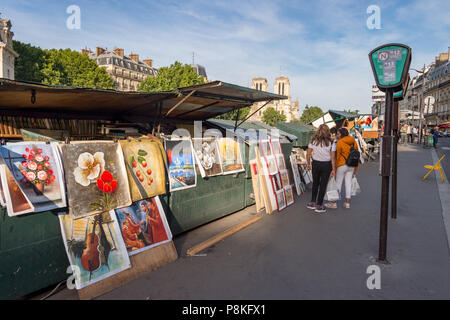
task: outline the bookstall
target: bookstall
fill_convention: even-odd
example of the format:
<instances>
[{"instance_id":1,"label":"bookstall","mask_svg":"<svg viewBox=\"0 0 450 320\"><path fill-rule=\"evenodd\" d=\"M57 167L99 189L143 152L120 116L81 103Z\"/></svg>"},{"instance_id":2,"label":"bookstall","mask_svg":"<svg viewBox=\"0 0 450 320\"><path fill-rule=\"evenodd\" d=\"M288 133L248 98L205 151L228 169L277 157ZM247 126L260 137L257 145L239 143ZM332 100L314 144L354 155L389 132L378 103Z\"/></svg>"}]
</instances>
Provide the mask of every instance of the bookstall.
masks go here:
<instances>
[{"instance_id":1,"label":"bookstall","mask_svg":"<svg viewBox=\"0 0 450 320\"><path fill-rule=\"evenodd\" d=\"M220 168L206 165L201 153L202 149L197 150L195 141L189 137L194 129L193 121L200 121L202 131L218 127L204 121L218 115L262 101L281 99L286 97L217 81L167 92L141 93L70 87L59 87L0 79L0 137L2 141L3 158L7 159L3 166L3 182L8 186L7 174L17 169L7 165L25 155L19 164L27 190L18 182L14 190L23 198L24 209L14 205L0 209L0 298L14 299L69 278L68 266L79 263L81 254L81 264L90 271L77 284L81 298L91 298L108 291L142 274L177 259L177 255L171 239L175 235L244 208L249 204L248 196L251 192L246 183L246 158L233 163L236 153L229 159L224 155ZM141 227L132 219L139 212L147 212L146 220L159 219L161 228L156 230L142 226L144 235L133 243L123 231ZM103 244L101 260L90 258L83 263L84 254L96 240ZM207 141L199 143L207 149L213 147L220 152L229 150L227 140ZM182 159L171 156L176 144L185 144L190 151ZM147 243L150 235L159 239L161 246L154 246ZM242 142L231 142L233 151L243 150ZM163 171L165 182L162 187L157 177ZM106 205L113 210L102 214ZM36 183L45 174L44 184ZM46 196L46 200L36 201L32 199ZM104 273L95 279L99 269ZM156 218L151 214L155 211L160 213ZM33 171L35 165L43 167ZM131 251L139 253L131 256Z\"/></svg>"}]
</instances>

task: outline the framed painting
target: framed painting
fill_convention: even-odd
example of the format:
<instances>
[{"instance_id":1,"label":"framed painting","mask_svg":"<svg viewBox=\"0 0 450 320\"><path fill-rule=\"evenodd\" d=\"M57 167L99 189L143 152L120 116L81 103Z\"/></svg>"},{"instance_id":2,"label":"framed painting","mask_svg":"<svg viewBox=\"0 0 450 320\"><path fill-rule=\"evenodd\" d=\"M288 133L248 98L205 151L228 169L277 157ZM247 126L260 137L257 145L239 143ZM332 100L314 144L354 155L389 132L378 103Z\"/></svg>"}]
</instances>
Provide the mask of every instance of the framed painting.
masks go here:
<instances>
[{"instance_id":1,"label":"framed painting","mask_svg":"<svg viewBox=\"0 0 450 320\"><path fill-rule=\"evenodd\" d=\"M281 146L280 141L279 139L271 139L271 143L273 152L275 155L283 155Z\"/></svg>"},{"instance_id":2,"label":"framed painting","mask_svg":"<svg viewBox=\"0 0 450 320\"><path fill-rule=\"evenodd\" d=\"M267 208L269 203L271 208L274 210L277 206L277 202L276 198L275 189L274 177L269 174L268 169L268 165L263 156L260 156L261 170L262 174L260 184L261 182L261 187L264 188L264 184L266 185L268 194L268 199L266 199L263 195L263 197L266 209ZM278 187L281 189L281 186Z\"/></svg>"},{"instance_id":3,"label":"framed painting","mask_svg":"<svg viewBox=\"0 0 450 320\"><path fill-rule=\"evenodd\" d=\"M266 157L274 155L274 153L272 149L272 146L269 139L265 140L260 140L260 151L261 151L263 156Z\"/></svg>"},{"instance_id":4,"label":"framed painting","mask_svg":"<svg viewBox=\"0 0 450 320\"><path fill-rule=\"evenodd\" d=\"M220 156L218 141L217 137L206 137L202 138L192 138L193 146L195 153L196 161L198 165L202 177L207 177L221 175L223 174L222 163Z\"/></svg>"},{"instance_id":5,"label":"framed painting","mask_svg":"<svg viewBox=\"0 0 450 320\"><path fill-rule=\"evenodd\" d=\"M191 188L196 186L197 178L197 174L196 174L193 149L191 140L188 138L179 139L165 140L165 146L167 157L167 162L169 182L170 192Z\"/></svg>"},{"instance_id":6,"label":"framed painting","mask_svg":"<svg viewBox=\"0 0 450 320\"><path fill-rule=\"evenodd\" d=\"M81 141L68 144L60 143L59 146L61 150L68 193L69 205L70 207L69 212L73 218L77 218L117 208L128 206L132 204L129 185L121 147L118 142L106 141Z\"/></svg>"},{"instance_id":7,"label":"framed painting","mask_svg":"<svg viewBox=\"0 0 450 320\"><path fill-rule=\"evenodd\" d=\"M121 232L127 251L130 256L152 248L159 245L166 243L172 240L172 235L160 200L157 196L152 198L135 202L131 206L115 210Z\"/></svg>"},{"instance_id":8,"label":"framed painting","mask_svg":"<svg viewBox=\"0 0 450 320\"><path fill-rule=\"evenodd\" d=\"M293 190L291 185L289 185L284 188L286 200L286 205L288 206L294 203L294 197Z\"/></svg>"},{"instance_id":9,"label":"framed painting","mask_svg":"<svg viewBox=\"0 0 450 320\"><path fill-rule=\"evenodd\" d=\"M287 207L286 206L285 191L282 189L278 191L276 191L276 196L278 211L280 211Z\"/></svg>"},{"instance_id":10,"label":"framed painting","mask_svg":"<svg viewBox=\"0 0 450 320\"><path fill-rule=\"evenodd\" d=\"M302 187L302 183L299 170L298 169L297 161L295 155L291 155L290 158L291 166L293 174L294 181L296 189L296 191L298 196L302 194L303 192Z\"/></svg>"},{"instance_id":11,"label":"framed painting","mask_svg":"<svg viewBox=\"0 0 450 320\"><path fill-rule=\"evenodd\" d=\"M59 218L62 236L68 257L75 279L75 285L78 290L107 278L131 267L129 258L114 211L109 211L77 219L72 219L69 214L60 214Z\"/></svg>"},{"instance_id":12,"label":"framed painting","mask_svg":"<svg viewBox=\"0 0 450 320\"><path fill-rule=\"evenodd\" d=\"M147 138L138 139L120 140L121 147L123 152L130 190L132 202L152 197L166 193L165 179L165 165L162 154L157 142Z\"/></svg>"},{"instance_id":13,"label":"framed painting","mask_svg":"<svg viewBox=\"0 0 450 320\"><path fill-rule=\"evenodd\" d=\"M228 138L220 138L219 143L220 157L222 161L223 174L231 174L245 171L242 158L239 142L232 138L226 137Z\"/></svg>"},{"instance_id":14,"label":"framed painting","mask_svg":"<svg viewBox=\"0 0 450 320\"><path fill-rule=\"evenodd\" d=\"M6 203L10 202L8 213L11 216L32 212L39 212L66 207L65 187L61 162L56 143L34 142L18 142L0 146L0 152L3 162L6 167L3 171L4 181L3 186ZM28 205L23 206L26 202L33 205L31 209ZM20 207L14 207L19 199ZM28 210L22 210L27 206ZM23 197L18 194L23 193ZM14 202L11 197L15 198Z\"/></svg>"},{"instance_id":15,"label":"framed painting","mask_svg":"<svg viewBox=\"0 0 450 320\"><path fill-rule=\"evenodd\" d=\"M276 155L275 155L277 166L280 171L282 170L286 170L286 166L284 156L279 154L278 154Z\"/></svg>"},{"instance_id":16,"label":"framed painting","mask_svg":"<svg viewBox=\"0 0 450 320\"><path fill-rule=\"evenodd\" d=\"M283 188L284 187L290 185L290 182L288 172L287 170L281 170L280 172L280 176Z\"/></svg>"}]
</instances>

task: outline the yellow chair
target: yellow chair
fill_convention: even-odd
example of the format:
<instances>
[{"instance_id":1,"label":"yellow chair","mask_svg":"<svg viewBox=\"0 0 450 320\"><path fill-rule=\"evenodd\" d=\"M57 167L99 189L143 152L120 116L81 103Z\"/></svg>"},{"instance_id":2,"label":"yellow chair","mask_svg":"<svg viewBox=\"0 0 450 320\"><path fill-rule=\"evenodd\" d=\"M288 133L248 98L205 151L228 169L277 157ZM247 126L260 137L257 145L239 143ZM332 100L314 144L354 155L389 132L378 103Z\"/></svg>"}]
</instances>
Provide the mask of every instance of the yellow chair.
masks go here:
<instances>
[{"instance_id":1,"label":"yellow chair","mask_svg":"<svg viewBox=\"0 0 450 320\"><path fill-rule=\"evenodd\" d=\"M422 180L425 180L428 175L434 170L439 170L440 175L441 177L441 181L444 182L444 179L441 166L440 165L441 160L446 156L444 154L434 166L430 165L425 165L424 168L431 170L424 176Z\"/></svg>"}]
</instances>

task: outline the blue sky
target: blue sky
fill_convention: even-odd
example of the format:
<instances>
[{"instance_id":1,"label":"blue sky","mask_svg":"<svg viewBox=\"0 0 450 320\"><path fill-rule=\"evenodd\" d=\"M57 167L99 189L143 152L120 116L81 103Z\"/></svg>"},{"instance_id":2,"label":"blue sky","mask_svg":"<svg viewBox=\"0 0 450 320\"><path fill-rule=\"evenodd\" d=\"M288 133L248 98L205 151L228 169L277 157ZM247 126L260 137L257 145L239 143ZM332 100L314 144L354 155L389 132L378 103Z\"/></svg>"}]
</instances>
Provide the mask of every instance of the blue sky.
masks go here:
<instances>
[{"instance_id":1,"label":"blue sky","mask_svg":"<svg viewBox=\"0 0 450 320\"><path fill-rule=\"evenodd\" d=\"M1 16L12 20L15 35L14 39L45 48L70 48L76 50L86 47L93 49L97 46L125 48L125 54L132 52L140 54L141 59L152 58L156 67L167 66L176 60L191 64L193 51L197 63L204 65L211 80L221 80L250 87L252 77L265 77L269 82L269 88L272 92L274 79L282 73L290 78L292 99L299 99L301 111L306 104L319 106L323 109L337 109L350 108L368 112L371 105L371 87L374 82L368 58L370 50L384 43L399 42L411 46L413 57L411 67L418 68L433 61L440 52L446 52L450 44L450 0L387 1L339 0L298 1L234 0L222 1L208 0L156 1L150 0L130 1L106 0L92 1L72 0L68 1L40 0L29 1L19 0L2 0L0 7ZM67 13L66 8L70 5L78 5L81 10L81 30L70 30L66 28ZM368 5L378 5L381 10L381 30L369 30L365 24L370 14L366 13Z\"/></svg>"}]
</instances>

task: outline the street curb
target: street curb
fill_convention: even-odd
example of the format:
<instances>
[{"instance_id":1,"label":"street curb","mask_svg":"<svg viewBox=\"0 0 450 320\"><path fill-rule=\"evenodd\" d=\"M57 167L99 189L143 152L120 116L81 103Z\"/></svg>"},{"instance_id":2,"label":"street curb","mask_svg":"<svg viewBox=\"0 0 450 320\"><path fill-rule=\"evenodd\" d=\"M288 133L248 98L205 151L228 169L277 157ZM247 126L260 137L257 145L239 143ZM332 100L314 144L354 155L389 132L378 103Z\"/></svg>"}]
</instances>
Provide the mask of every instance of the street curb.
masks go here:
<instances>
[{"instance_id":1,"label":"street curb","mask_svg":"<svg viewBox=\"0 0 450 320\"><path fill-rule=\"evenodd\" d=\"M444 178L444 182L441 182L441 177L437 170L434 170L436 182L438 187L440 202L441 200L442 214L445 228L447 237L449 254L450 256L450 185L448 181L444 170L442 168L442 173ZM438 163L439 159L435 150L431 148L431 153L433 164Z\"/></svg>"}]
</instances>

